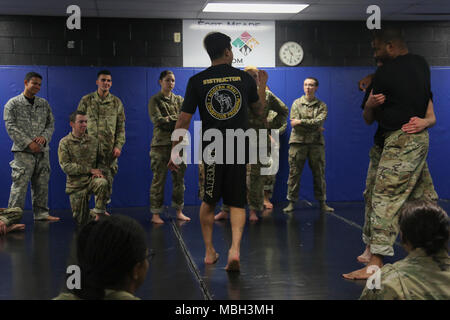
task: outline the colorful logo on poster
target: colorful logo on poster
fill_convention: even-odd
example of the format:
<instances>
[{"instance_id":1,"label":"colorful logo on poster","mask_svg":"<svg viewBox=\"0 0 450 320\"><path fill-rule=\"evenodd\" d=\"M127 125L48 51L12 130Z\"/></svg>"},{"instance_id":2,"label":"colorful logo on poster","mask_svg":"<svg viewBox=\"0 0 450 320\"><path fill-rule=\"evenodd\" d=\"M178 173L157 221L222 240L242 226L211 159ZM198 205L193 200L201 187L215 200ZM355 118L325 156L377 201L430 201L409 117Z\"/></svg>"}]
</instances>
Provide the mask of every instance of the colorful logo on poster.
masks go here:
<instances>
[{"instance_id":1,"label":"colorful logo on poster","mask_svg":"<svg viewBox=\"0 0 450 320\"><path fill-rule=\"evenodd\" d=\"M259 43L256 39L247 32L244 32L237 38L232 42L232 45L238 49L245 56L246 56L251 53L254 49Z\"/></svg>"}]
</instances>

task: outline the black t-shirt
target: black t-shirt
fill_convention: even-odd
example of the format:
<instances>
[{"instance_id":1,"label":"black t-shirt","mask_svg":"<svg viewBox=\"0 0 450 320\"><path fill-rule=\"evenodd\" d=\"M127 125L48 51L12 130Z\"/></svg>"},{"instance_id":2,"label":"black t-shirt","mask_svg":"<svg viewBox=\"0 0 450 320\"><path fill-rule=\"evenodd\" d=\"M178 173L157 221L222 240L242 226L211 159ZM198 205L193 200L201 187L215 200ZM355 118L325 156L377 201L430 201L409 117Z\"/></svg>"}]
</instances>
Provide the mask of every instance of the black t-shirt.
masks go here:
<instances>
[{"instance_id":1,"label":"black t-shirt","mask_svg":"<svg viewBox=\"0 0 450 320\"><path fill-rule=\"evenodd\" d=\"M373 94L383 93L386 97L386 102L380 106L380 112L379 123L381 128L386 131L393 131L401 129L402 125L409 122L410 118L416 116L424 119L426 113L428 102L431 97L430 69L427 63L423 57L412 54L406 54L385 62L383 66L379 67L376 72L373 81Z\"/></svg>"},{"instance_id":2,"label":"black t-shirt","mask_svg":"<svg viewBox=\"0 0 450 320\"><path fill-rule=\"evenodd\" d=\"M198 105L202 126L202 130L205 131L211 128L216 128L223 132L227 129L239 129L247 130L248 126L248 109L251 104L259 100L256 84L255 80L247 73L231 66L227 64L220 64L222 65L212 66L190 78L187 87L183 104L181 110L187 113L194 114Z\"/></svg>"},{"instance_id":3,"label":"black t-shirt","mask_svg":"<svg viewBox=\"0 0 450 320\"><path fill-rule=\"evenodd\" d=\"M384 131L382 127L378 124L376 132L374 136L374 143L379 146L382 147L384 146ZM361 107L363 110L366 103L373 88L373 82L371 82L371 83L366 90L365 93ZM375 113L375 119L378 123L379 112L377 107L374 111Z\"/></svg>"},{"instance_id":4,"label":"black t-shirt","mask_svg":"<svg viewBox=\"0 0 450 320\"><path fill-rule=\"evenodd\" d=\"M35 99L35 97L29 98L24 95L24 96L31 105L34 105Z\"/></svg>"}]
</instances>

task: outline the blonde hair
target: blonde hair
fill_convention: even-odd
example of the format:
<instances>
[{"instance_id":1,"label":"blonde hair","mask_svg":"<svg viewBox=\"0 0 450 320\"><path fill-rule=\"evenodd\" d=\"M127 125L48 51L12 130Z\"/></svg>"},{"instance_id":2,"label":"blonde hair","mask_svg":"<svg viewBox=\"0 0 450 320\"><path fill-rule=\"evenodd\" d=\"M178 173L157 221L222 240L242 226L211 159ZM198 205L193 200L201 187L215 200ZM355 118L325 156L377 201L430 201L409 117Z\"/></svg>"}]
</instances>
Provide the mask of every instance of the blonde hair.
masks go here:
<instances>
[{"instance_id":1,"label":"blonde hair","mask_svg":"<svg viewBox=\"0 0 450 320\"><path fill-rule=\"evenodd\" d=\"M258 71L258 68L255 66L250 66L252 65L245 67L244 70L246 72L251 70Z\"/></svg>"},{"instance_id":2,"label":"blonde hair","mask_svg":"<svg viewBox=\"0 0 450 320\"><path fill-rule=\"evenodd\" d=\"M251 71L249 70L255 71L259 71L259 69L255 66L250 65L250 66L245 67L244 70L246 72ZM270 90L268 86L266 86L266 90Z\"/></svg>"}]
</instances>

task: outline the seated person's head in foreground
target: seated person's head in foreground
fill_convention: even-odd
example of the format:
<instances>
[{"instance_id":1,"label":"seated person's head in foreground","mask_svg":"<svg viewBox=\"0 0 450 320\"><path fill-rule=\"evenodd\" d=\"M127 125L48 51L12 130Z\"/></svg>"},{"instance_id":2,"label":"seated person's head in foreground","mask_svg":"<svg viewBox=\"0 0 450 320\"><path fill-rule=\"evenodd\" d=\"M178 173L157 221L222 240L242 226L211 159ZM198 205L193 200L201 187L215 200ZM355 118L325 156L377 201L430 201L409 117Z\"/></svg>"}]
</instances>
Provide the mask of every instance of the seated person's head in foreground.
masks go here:
<instances>
[{"instance_id":1,"label":"seated person's head in foreground","mask_svg":"<svg viewBox=\"0 0 450 320\"><path fill-rule=\"evenodd\" d=\"M407 250L411 251L418 248L424 249L427 255L431 256L444 249L447 250L449 235L449 221L447 213L441 207L434 203L427 201L419 200L421 201L412 201L405 204L400 213L399 222L402 242Z\"/></svg>"},{"instance_id":2,"label":"seated person's head in foreground","mask_svg":"<svg viewBox=\"0 0 450 320\"><path fill-rule=\"evenodd\" d=\"M78 236L77 245L77 252L78 264L81 270L81 289L72 292L80 298L92 300L105 298L105 289L120 291L126 291L133 294L144 281L149 267L148 256L148 249L145 232L138 222L131 218L119 215L114 215L96 221L92 221L82 228Z\"/></svg>"}]
</instances>

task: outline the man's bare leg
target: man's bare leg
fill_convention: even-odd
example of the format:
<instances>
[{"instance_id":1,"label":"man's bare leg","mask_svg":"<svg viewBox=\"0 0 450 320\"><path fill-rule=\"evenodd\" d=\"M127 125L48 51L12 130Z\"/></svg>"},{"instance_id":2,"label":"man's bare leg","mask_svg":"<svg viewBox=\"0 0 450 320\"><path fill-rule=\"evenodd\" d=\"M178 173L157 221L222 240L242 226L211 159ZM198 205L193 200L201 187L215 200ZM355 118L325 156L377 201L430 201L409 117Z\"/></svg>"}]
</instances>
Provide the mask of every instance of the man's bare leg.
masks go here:
<instances>
[{"instance_id":1,"label":"man's bare leg","mask_svg":"<svg viewBox=\"0 0 450 320\"><path fill-rule=\"evenodd\" d=\"M376 266L380 268L383 266L383 256L375 254L372 254L372 255L366 267L363 268L352 272L347 274L343 274L342 276L346 279L355 280L367 280L372 274L373 273L368 273L368 268L372 266Z\"/></svg>"},{"instance_id":2,"label":"man's bare leg","mask_svg":"<svg viewBox=\"0 0 450 320\"><path fill-rule=\"evenodd\" d=\"M229 213L225 211L221 210L223 211L219 212L216 216L215 214L214 220L224 220L229 219Z\"/></svg>"},{"instance_id":3,"label":"man's bare leg","mask_svg":"<svg viewBox=\"0 0 450 320\"><path fill-rule=\"evenodd\" d=\"M154 212L151 220L152 223L159 224L164 224L164 221L161 219L159 214L155 213Z\"/></svg>"},{"instance_id":4,"label":"man's bare leg","mask_svg":"<svg viewBox=\"0 0 450 320\"><path fill-rule=\"evenodd\" d=\"M231 272L240 270L240 245L245 224L245 218L246 220L245 212L245 208L230 207L230 215L231 215L230 219L232 231L232 244L229 250L228 255L228 262L225 268L226 270Z\"/></svg>"},{"instance_id":5,"label":"man's bare leg","mask_svg":"<svg viewBox=\"0 0 450 320\"><path fill-rule=\"evenodd\" d=\"M366 245L366 249L365 250L361 255L357 257L357 261L363 263L367 263L369 262L372 255L370 251L370 245Z\"/></svg>"},{"instance_id":6,"label":"man's bare leg","mask_svg":"<svg viewBox=\"0 0 450 320\"><path fill-rule=\"evenodd\" d=\"M180 209L181 210L176 210L176 216L178 220L186 221L190 221L191 219L183 214L182 210Z\"/></svg>"},{"instance_id":7,"label":"man's bare leg","mask_svg":"<svg viewBox=\"0 0 450 320\"><path fill-rule=\"evenodd\" d=\"M268 191L264 191L264 207L268 209L273 209L273 205L270 201L269 197L269 193Z\"/></svg>"},{"instance_id":8,"label":"man's bare leg","mask_svg":"<svg viewBox=\"0 0 450 320\"><path fill-rule=\"evenodd\" d=\"M258 221L259 219L257 215L257 212L254 210L250 210L249 213L249 221L254 222Z\"/></svg>"},{"instance_id":9,"label":"man's bare leg","mask_svg":"<svg viewBox=\"0 0 450 320\"><path fill-rule=\"evenodd\" d=\"M213 229L214 219L214 213L215 205L211 205L203 201L200 208L200 220L202 231L203 238L205 246L205 256L204 260L205 264L213 264L217 262L219 256L216 252L213 245L212 240Z\"/></svg>"}]
</instances>

